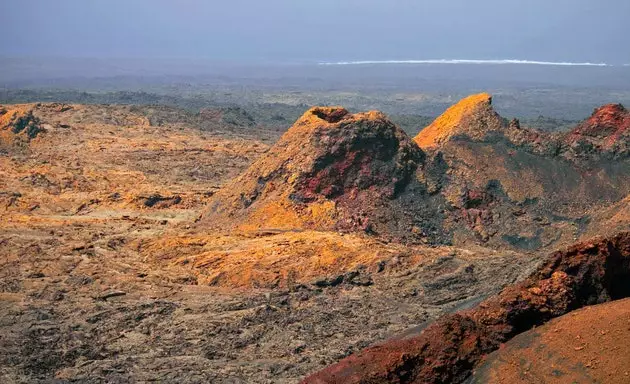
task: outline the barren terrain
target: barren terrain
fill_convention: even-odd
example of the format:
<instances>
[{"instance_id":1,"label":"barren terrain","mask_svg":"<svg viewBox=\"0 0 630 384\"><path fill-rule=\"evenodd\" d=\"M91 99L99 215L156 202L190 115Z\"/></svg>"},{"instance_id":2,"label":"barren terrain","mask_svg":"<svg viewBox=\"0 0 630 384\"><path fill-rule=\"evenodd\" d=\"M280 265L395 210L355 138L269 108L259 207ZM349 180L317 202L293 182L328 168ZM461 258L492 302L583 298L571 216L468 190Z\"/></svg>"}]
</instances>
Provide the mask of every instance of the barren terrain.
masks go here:
<instances>
[{"instance_id":1,"label":"barren terrain","mask_svg":"<svg viewBox=\"0 0 630 384\"><path fill-rule=\"evenodd\" d=\"M279 131L247 122L241 111L206 110L194 115L173 107L51 104L2 105L0 136L0 382L61 382L294 383L362 349L388 340L415 336L443 314L471 308L535 272L553 250L604 232L600 223L610 223L618 230L626 229L630 174L623 151L592 160L576 146L552 155L541 153L539 144L522 147L529 134L506 129L508 144L482 138L448 135L440 153L420 146L380 113L352 114L340 108L312 109L281 139ZM456 128L494 118L483 99L456 119ZM626 149L607 140L606 153ZM616 131L615 143L624 141L625 129ZM546 174L547 166L561 171Z\"/></svg>"}]
</instances>

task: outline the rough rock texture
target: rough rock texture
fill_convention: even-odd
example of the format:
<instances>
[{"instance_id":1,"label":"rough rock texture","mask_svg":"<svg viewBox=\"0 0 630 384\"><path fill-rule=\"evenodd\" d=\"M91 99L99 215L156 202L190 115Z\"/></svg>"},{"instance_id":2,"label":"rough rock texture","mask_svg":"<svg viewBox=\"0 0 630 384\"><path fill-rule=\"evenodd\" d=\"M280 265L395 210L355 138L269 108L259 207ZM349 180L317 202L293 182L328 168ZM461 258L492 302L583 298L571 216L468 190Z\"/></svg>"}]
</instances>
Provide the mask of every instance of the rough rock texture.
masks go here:
<instances>
[{"instance_id":1,"label":"rough rock texture","mask_svg":"<svg viewBox=\"0 0 630 384\"><path fill-rule=\"evenodd\" d=\"M467 383L472 384L518 383L523 384L546 384L601 383L620 384L630 382L630 299L624 299L577 310L553 320L542 326L519 335L511 340L502 348L488 356L476 370L473 376Z\"/></svg>"},{"instance_id":2,"label":"rough rock texture","mask_svg":"<svg viewBox=\"0 0 630 384\"><path fill-rule=\"evenodd\" d=\"M590 118L586 120L568 133L564 138L564 143L569 146L568 150L570 155L576 156L599 155L606 154L614 156L622 156L627 157L630 153L630 113L622 104L607 104L595 110Z\"/></svg>"},{"instance_id":3,"label":"rough rock texture","mask_svg":"<svg viewBox=\"0 0 630 384\"><path fill-rule=\"evenodd\" d=\"M630 194L630 165L627 160L595 155L575 162L563 137L522 128L517 119L509 122L493 109L491 96L485 93L468 97L451 107L412 141L382 114L377 112L352 114L340 107L312 108L263 156L245 172L215 196L199 225L200 229L214 228L248 230L329 230L366 233L390 240L419 243L483 244L496 249L506 247L527 251L548 250L572 243L582 236L593 214ZM589 126L623 123L621 106L613 112L598 112ZM604 153L605 149L594 149L594 153Z\"/></svg>"},{"instance_id":4,"label":"rough rock texture","mask_svg":"<svg viewBox=\"0 0 630 384\"><path fill-rule=\"evenodd\" d=\"M0 106L0 145L6 146L21 143L25 143L36 137L43 129L39 120L33 114L33 110L27 106L16 106L8 108Z\"/></svg>"},{"instance_id":5,"label":"rough rock texture","mask_svg":"<svg viewBox=\"0 0 630 384\"><path fill-rule=\"evenodd\" d=\"M630 273L630 232L625 232L608 239L599 239L576 245L566 250L554 253L539 269L523 282L507 288L496 297L486 300L474 309L446 316L427 328L419 335L400 340L395 340L369 348L305 379L302 383L459 383L466 379L483 356L497 349L500 345L518 334L578 308L630 296L630 287L627 283Z\"/></svg>"},{"instance_id":6,"label":"rough rock texture","mask_svg":"<svg viewBox=\"0 0 630 384\"><path fill-rule=\"evenodd\" d=\"M497 130L504 127L505 123L497 113L491 108L492 100L491 95L484 93L469 96L463 99L451 107L430 125L422 130L413 140L422 148L435 148L455 135L460 135L464 134L473 138L482 138L489 130Z\"/></svg>"},{"instance_id":7,"label":"rough rock texture","mask_svg":"<svg viewBox=\"0 0 630 384\"><path fill-rule=\"evenodd\" d=\"M240 229L272 229L293 230L300 229L337 230L347 232L362 232L394 238L440 242L439 230L441 219L426 193L426 187L416 179L416 174L424 164L425 155L406 134L379 112L352 114L340 107L318 107L307 111L281 138L270 150L232 183L215 196L213 206L206 214L200 225L206 226L213 223L236 222Z\"/></svg>"},{"instance_id":8,"label":"rough rock texture","mask_svg":"<svg viewBox=\"0 0 630 384\"><path fill-rule=\"evenodd\" d=\"M219 122L203 126L186 111L159 107L42 104L31 106L47 132L29 143L29 152L11 151L0 156L0 383L101 382L226 383L293 384L306 375L365 347L416 326L492 293L531 272L536 260L529 255L475 248L410 246L362 234L341 234L331 231L268 231L222 234L205 228L193 236L194 219L207 208L213 193L241 173L280 137L276 133L244 128L235 134ZM146 125L146 115L162 119Z\"/></svg>"},{"instance_id":9,"label":"rough rock texture","mask_svg":"<svg viewBox=\"0 0 630 384\"><path fill-rule=\"evenodd\" d=\"M618 157L613 159L605 148L592 148L587 156L582 156L588 152L575 152L580 146L567 146L567 135L545 133L523 128L517 120L506 121L492 107L492 98L487 93L467 97L450 108L432 124L420 132L414 140L427 152L425 179L430 192L444 197L447 212L444 226L452 235L452 243L459 245L481 243L494 248L508 247L528 251L557 248L574 242L586 232L598 234L602 232L587 231L587 226L600 227L592 218L612 203L619 201L630 193L630 165L627 159ZM611 113L610 107L603 107L582 127L616 126L615 132L623 132L623 111L616 105ZM622 134L614 133L618 146L625 142Z\"/></svg>"},{"instance_id":10,"label":"rough rock texture","mask_svg":"<svg viewBox=\"0 0 630 384\"><path fill-rule=\"evenodd\" d=\"M418 167L406 187L394 196L355 201L374 223L373 231L387 234L406 233L413 240L433 240L423 235L430 212L438 212L452 228L434 228L440 235L457 234L456 246L431 246L386 240L373 234L301 229L293 231L264 229L270 225L257 204L264 196L275 197L267 187L248 209L238 208L240 194L235 196L234 218L240 228L249 225L256 231L231 231L232 226L193 221L217 202L212 195L224 187L225 196L241 187L231 181L258 159L265 157L281 135L262 126L230 126L219 117L159 106L29 104L45 133L29 141L26 150L10 148L0 156L0 382L135 382L291 384L362 349L405 332L412 337L441 315L468 308L532 273L541 259L540 246L558 233L572 243L580 228L604 228L596 215L579 222L558 220L538 207L556 193L558 201L610 207L604 221L622 227L628 210L614 210L617 195L627 196L626 162L592 163L581 169L550 156L539 156L488 135L479 141L455 135ZM344 183L327 176L315 179L344 186L340 195L316 193L310 202L308 185L278 178L276 191L292 188L306 196L302 203L286 198L288 210L268 211L280 216L317 209L320 200L338 209L337 219L354 208L346 198L363 162L358 162ZM306 141L295 145L314 156L325 150ZM364 137L375 130L361 130L345 119L347 129ZM389 173L403 168L384 160L379 163ZM383 192L395 184L379 181L373 189ZM509 249L503 234L525 251ZM462 241L461 232L474 237L469 243ZM256 210L260 222L247 221ZM480 247L485 230L490 239ZM357 193L368 197L370 187ZM382 153L371 147L367 154ZM326 130L318 137L330 139Z\"/></svg>"}]
</instances>

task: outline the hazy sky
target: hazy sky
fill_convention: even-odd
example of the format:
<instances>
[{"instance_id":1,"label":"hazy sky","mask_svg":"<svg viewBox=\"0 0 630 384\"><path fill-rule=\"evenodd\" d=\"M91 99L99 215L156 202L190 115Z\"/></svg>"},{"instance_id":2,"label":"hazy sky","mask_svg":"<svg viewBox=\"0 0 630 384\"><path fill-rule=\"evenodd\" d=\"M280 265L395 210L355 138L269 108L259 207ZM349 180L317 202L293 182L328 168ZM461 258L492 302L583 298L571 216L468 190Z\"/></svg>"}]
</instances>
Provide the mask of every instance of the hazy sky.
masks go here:
<instances>
[{"instance_id":1,"label":"hazy sky","mask_svg":"<svg viewBox=\"0 0 630 384\"><path fill-rule=\"evenodd\" d=\"M630 0L316 0L26 0L0 0L0 56L137 57L186 58L246 61L303 61L459 58L489 59L508 58L537 60L609 62L615 64L630 63Z\"/></svg>"}]
</instances>

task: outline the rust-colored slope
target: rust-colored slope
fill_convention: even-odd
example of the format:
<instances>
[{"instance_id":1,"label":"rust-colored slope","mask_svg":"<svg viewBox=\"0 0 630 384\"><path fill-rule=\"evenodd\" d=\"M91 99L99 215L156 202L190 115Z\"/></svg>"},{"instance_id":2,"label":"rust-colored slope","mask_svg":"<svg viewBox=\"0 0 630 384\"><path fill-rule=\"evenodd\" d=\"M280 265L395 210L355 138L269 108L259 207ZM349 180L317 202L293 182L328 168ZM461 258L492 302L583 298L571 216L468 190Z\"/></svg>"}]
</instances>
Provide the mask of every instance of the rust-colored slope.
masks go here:
<instances>
[{"instance_id":1,"label":"rust-colored slope","mask_svg":"<svg viewBox=\"0 0 630 384\"><path fill-rule=\"evenodd\" d=\"M607 104L596 109L590 117L568 133L564 139L565 143L569 145L573 151L589 152L596 151L609 151L620 152L627 155L630 151L628 147L630 140L630 113L622 104Z\"/></svg>"},{"instance_id":2,"label":"rust-colored slope","mask_svg":"<svg viewBox=\"0 0 630 384\"><path fill-rule=\"evenodd\" d=\"M624 384L630 382L630 298L584 308L555 319L544 325L515 337L502 348L492 354L482 363L473 376L471 383L496 384L503 383L526 384L552 384L595 383Z\"/></svg>"},{"instance_id":3,"label":"rust-colored slope","mask_svg":"<svg viewBox=\"0 0 630 384\"><path fill-rule=\"evenodd\" d=\"M495 350L503 343L520 333L580 307L630 296L630 287L627 283L630 273L630 232L625 232L608 239L600 239L576 245L564 251L555 252L534 274L520 284L506 288L496 297L487 300L474 309L446 316L427 328L419 335L408 339L391 341L378 346L371 347L305 379L303 383L458 383L466 379L482 356Z\"/></svg>"}]
</instances>

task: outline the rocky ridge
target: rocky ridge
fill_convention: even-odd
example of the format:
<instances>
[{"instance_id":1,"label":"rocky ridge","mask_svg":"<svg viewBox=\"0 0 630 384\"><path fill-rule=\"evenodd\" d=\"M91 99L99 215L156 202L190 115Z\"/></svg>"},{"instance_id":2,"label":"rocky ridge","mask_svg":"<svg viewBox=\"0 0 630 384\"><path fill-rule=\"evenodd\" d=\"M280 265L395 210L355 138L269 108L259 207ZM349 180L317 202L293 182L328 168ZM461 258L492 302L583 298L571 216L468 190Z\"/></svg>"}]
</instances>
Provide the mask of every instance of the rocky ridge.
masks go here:
<instances>
[{"instance_id":1,"label":"rocky ridge","mask_svg":"<svg viewBox=\"0 0 630 384\"><path fill-rule=\"evenodd\" d=\"M625 283L630 274L630 232L624 232L608 239L599 239L579 244L553 254L527 279L520 283L505 289L498 295L483 302L473 309L443 317L417 335L401 339L395 339L377 346L370 347L337 363L305 379L302 383L433 383L461 383L468 377L484 355L498 349L500 345L520 333L581 307L623 298L630 296L630 287Z\"/></svg>"},{"instance_id":2,"label":"rocky ridge","mask_svg":"<svg viewBox=\"0 0 630 384\"><path fill-rule=\"evenodd\" d=\"M330 230L359 233L411 243L448 244L484 244L494 248L509 247L530 252L570 243L585 233L585 225L593 213L630 193L630 174L624 164L606 160L605 149L595 151L598 155L577 161L565 142L585 129L579 127L564 135L548 134L521 127L518 120L507 121L492 108L492 97L486 93L469 96L453 106L412 140L381 113L375 112L352 114L340 107L316 107L305 113L268 152L216 196L199 224L200 229L216 226L250 231L269 230ZM601 108L585 125L624 123L622 107L616 107L613 118L598 117L610 108ZM616 130L617 143L623 142L623 125Z\"/></svg>"},{"instance_id":3,"label":"rocky ridge","mask_svg":"<svg viewBox=\"0 0 630 384\"><path fill-rule=\"evenodd\" d=\"M419 133L414 140L421 145L427 154L428 174L435 173L434 177L427 181L431 191L444 195L448 212L444 225L452 232L454 245L479 241L492 247L510 246L526 250L534 250L567 244L588 232L586 223L592 222L591 229L599 226L591 219L613 202L619 201L629 194L630 160L621 149L628 143L625 135L626 113L622 106L607 106L597 109L592 117L571 131L563 134L551 134L521 127L517 120L508 121L494 111L490 94L478 94L464 99L450 108L431 125ZM586 147L582 142L587 132L599 132L602 143L615 139L615 144ZM601 132L608 132L610 138L605 141Z\"/></svg>"}]
</instances>

